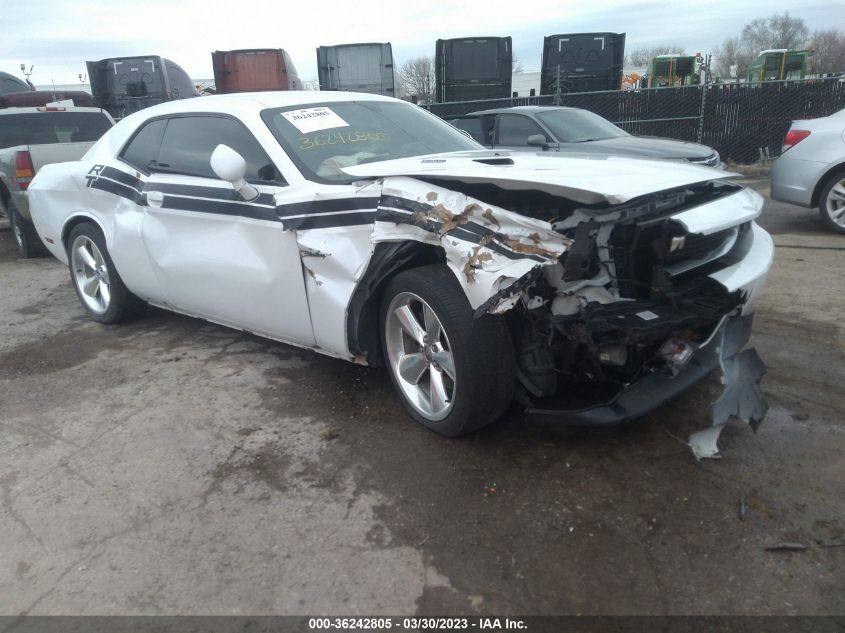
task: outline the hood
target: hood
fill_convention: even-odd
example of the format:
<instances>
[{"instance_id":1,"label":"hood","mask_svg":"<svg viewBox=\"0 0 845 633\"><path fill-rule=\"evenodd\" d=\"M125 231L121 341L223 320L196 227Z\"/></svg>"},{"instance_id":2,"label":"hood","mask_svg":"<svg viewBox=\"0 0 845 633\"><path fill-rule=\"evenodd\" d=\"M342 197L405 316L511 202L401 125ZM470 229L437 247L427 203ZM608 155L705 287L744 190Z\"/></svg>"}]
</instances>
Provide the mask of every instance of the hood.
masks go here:
<instances>
[{"instance_id":1,"label":"hood","mask_svg":"<svg viewBox=\"0 0 845 633\"><path fill-rule=\"evenodd\" d=\"M602 155L587 157L544 152L540 153L499 151L484 151L438 154L370 163L344 168L345 172L354 177L373 178L392 176L404 176L494 184L508 190L538 190L568 198L582 204L619 204L644 195L712 180L719 180L740 175L708 167Z\"/></svg>"},{"instance_id":2,"label":"hood","mask_svg":"<svg viewBox=\"0 0 845 633\"><path fill-rule=\"evenodd\" d=\"M619 156L669 160L703 160L710 157L715 153L713 149L700 144L657 137L639 136L623 136L614 138L580 143L560 143L560 150L567 151L615 155Z\"/></svg>"}]
</instances>

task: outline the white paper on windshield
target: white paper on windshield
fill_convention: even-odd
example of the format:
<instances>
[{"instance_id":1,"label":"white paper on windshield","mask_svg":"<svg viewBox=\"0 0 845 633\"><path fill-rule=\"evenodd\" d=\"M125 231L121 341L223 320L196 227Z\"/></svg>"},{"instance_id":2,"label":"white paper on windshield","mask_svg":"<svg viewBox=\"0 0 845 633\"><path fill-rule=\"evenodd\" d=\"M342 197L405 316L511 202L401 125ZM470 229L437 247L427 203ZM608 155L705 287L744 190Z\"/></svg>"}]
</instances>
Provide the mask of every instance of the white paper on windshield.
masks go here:
<instances>
[{"instance_id":1,"label":"white paper on windshield","mask_svg":"<svg viewBox=\"0 0 845 633\"><path fill-rule=\"evenodd\" d=\"M285 118L301 132L306 133L321 130L340 127L347 127L349 124L328 107L317 107L290 111L280 113Z\"/></svg>"}]
</instances>

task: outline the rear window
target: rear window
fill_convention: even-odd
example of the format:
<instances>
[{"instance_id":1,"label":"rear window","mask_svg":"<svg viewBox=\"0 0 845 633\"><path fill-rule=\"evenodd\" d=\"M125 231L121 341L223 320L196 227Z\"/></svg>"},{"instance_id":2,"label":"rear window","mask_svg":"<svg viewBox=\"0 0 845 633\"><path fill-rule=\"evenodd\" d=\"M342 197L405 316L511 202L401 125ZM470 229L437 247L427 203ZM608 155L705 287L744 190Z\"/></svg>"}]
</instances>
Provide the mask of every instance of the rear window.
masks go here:
<instances>
[{"instance_id":1,"label":"rear window","mask_svg":"<svg viewBox=\"0 0 845 633\"><path fill-rule=\"evenodd\" d=\"M0 115L0 148L31 144L43 144L97 141L112 125L111 121L103 114L99 112L33 112L29 113Z\"/></svg>"}]
</instances>

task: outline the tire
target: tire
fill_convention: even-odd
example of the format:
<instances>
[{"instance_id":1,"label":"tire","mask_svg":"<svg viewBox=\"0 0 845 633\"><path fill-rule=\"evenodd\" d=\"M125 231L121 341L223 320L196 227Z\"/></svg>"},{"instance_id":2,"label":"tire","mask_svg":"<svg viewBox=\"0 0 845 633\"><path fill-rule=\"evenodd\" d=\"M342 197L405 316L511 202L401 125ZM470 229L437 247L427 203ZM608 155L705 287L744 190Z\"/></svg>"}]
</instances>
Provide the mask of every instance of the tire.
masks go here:
<instances>
[{"instance_id":1,"label":"tire","mask_svg":"<svg viewBox=\"0 0 845 633\"><path fill-rule=\"evenodd\" d=\"M136 316L142 312L146 304L128 290L116 270L106 246L105 239L99 227L89 222L82 222L73 228L68 239L67 246L69 268L72 283L82 306L93 320L107 324L123 322Z\"/></svg>"},{"instance_id":2,"label":"tire","mask_svg":"<svg viewBox=\"0 0 845 633\"><path fill-rule=\"evenodd\" d=\"M821 191L818 204L818 208L823 222L828 229L841 234L845 234L845 171L838 171L829 177Z\"/></svg>"},{"instance_id":3,"label":"tire","mask_svg":"<svg viewBox=\"0 0 845 633\"><path fill-rule=\"evenodd\" d=\"M490 315L475 318L464 293L446 265L438 264L413 269L398 274L388 283L383 294L379 321L383 354L393 383L407 411L417 422L444 436L453 437L471 432L496 420L511 402L515 384L515 354L507 324L503 317ZM416 331L416 337L410 336L409 331ZM412 315L415 323L408 323ZM429 317L433 313L436 323Z\"/></svg>"},{"instance_id":4,"label":"tire","mask_svg":"<svg viewBox=\"0 0 845 633\"><path fill-rule=\"evenodd\" d=\"M17 251L20 257L26 259L45 256L50 254L38 235L33 224L22 216L10 198L8 202L7 212L13 237Z\"/></svg>"}]
</instances>

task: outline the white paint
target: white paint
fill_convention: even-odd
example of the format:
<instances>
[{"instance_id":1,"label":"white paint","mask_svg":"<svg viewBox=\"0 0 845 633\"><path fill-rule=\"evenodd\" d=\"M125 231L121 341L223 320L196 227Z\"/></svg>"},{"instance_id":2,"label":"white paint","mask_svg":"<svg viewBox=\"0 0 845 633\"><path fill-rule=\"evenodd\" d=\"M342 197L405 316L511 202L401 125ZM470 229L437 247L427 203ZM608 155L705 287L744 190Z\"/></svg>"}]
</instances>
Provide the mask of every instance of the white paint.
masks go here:
<instances>
[{"instance_id":1,"label":"white paint","mask_svg":"<svg viewBox=\"0 0 845 633\"><path fill-rule=\"evenodd\" d=\"M723 197L711 202L680 213L672 216L672 219L680 223L691 233L709 235L752 220L759 216L763 207L763 198L755 191L749 188L745 188L732 195Z\"/></svg>"},{"instance_id":2,"label":"white paint","mask_svg":"<svg viewBox=\"0 0 845 633\"><path fill-rule=\"evenodd\" d=\"M465 182L489 182L510 190L538 190L565 197L584 204L609 203L618 204L646 194L713 180L729 178L738 175L707 167L681 163L617 157L581 158L546 152L533 153L524 151L481 150L476 152L458 152L438 155L435 163L431 155L371 163L345 168L344 172L361 177L411 176L432 177ZM491 165L479 161L492 158L513 160L513 165Z\"/></svg>"},{"instance_id":3,"label":"white paint","mask_svg":"<svg viewBox=\"0 0 845 633\"><path fill-rule=\"evenodd\" d=\"M506 290L538 266L560 276L558 258L571 244L547 222L521 215L450 189L447 181L484 182L515 190L541 190L583 202L620 202L652 192L725 177L722 171L691 165L627 159L587 160L561 156L482 151L403 159L347 168L362 181L345 185L328 185L305 180L260 118L265 108L349 101L394 101L385 97L342 93L276 92L203 98L203 111L234 115L248 127L286 179L288 186L256 185L263 194L273 194L275 204L262 207L272 218L260 220L239 216L168 209L166 192L161 207L144 207L124 197L86 187L86 176L94 165L107 165L141 179L138 191L150 184L193 185L232 191L230 185L219 180L167 174L145 176L116 158L129 137L150 117L193 111L196 102L185 100L161 104L124 119L94 145L81 161L49 166L38 172L30 188L36 228L56 241L47 245L53 254L66 261L60 237L67 220L82 215L101 226L118 272L132 291L156 305L351 360L346 333L347 309L354 289L367 270L375 243L411 240L443 248L449 266L475 310L501 294L487 309L498 313L512 308L523 297ZM274 218L275 206L364 197L375 200L382 193L442 208L496 235L496 240L479 245L479 238L454 229L443 236L413 224L382 221L350 227L294 230ZM742 192L678 215L688 228L704 233L729 223L738 224L759 213L758 195ZM756 295L772 260L771 238L755 224L753 249L743 261L711 276L729 289L743 288ZM577 291L560 282L558 292L576 294L575 300L616 302L604 269L595 279L580 284ZM492 157L512 158L514 165L489 165L477 160ZM614 216L598 216L604 236L613 225ZM557 302L561 313L576 309L570 300ZM413 175L439 178L437 187L420 180ZM493 245L518 253L509 258ZM235 198L221 204L244 204Z\"/></svg>"}]
</instances>

